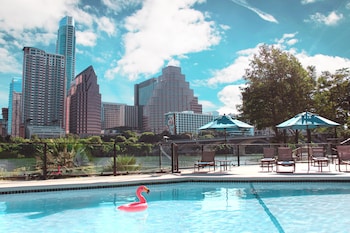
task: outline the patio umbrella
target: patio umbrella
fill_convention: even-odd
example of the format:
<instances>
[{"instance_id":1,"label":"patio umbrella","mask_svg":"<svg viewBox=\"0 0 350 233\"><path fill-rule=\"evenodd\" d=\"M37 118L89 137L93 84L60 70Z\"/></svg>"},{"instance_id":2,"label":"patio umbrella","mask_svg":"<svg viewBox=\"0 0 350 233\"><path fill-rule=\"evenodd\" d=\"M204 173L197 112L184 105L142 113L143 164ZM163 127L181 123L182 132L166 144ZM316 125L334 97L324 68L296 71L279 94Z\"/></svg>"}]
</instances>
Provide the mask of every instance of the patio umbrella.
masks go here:
<instances>
[{"instance_id":1,"label":"patio umbrella","mask_svg":"<svg viewBox=\"0 0 350 233\"><path fill-rule=\"evenodd\" d=\"M241 121L234 119L230 116L226 115L224 115L216 118L212 121L200 127L199 130L206 130L211 129L220 130L224 130L225 136L225 142L226 140L226 131L229 130L234 129L242 131L243 130L254 128L253 126Z\"/></svg>"},{"instance_id":2,"label":"patio umbrella","mask_svg":"<svg viewBox=\"0 0 350 233\"><path fill-rule=\"evenodd\" d=\"M311 140L310 129L312 129L320 127L333 127L341 125L337 123L318 115L318 114L308 112L304 112L298 114L292 118L284 122L283 122L276 126L277 128L284 129L305 130L307 130L308 139L308 143L311 143Z\"/></svg>"},{"instance_id":3,"label":"patio umbrella","mask_svg":"<svg viewBox=\"0 0 350 233\"><path fill-rule=\"evenodd\" d=\"M306 130L307 130L308 146L309 147L309 143L311 143L311 134L310 130L315 128L322 127L333 127L341 125L337 123L313 113L308 112L304 112L298 114L292 118L284 122L283 122L276 126L278 128L285 129ZM309 148L308 150L308 171L310 168L310 159Z\"/></svg>"}]
</instances>

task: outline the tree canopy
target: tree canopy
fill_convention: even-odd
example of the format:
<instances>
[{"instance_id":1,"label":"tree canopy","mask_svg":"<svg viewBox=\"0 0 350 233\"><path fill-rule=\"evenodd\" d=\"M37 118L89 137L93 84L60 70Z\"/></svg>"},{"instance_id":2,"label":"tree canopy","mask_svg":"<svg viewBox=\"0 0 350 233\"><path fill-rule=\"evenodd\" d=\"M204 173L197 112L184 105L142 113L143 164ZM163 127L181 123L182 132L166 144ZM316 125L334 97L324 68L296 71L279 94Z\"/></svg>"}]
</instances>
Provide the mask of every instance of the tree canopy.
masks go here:
<instances>
[{"instance_id":1,"label":"tree canopy","mask_svg":"<svg viewBox=\"0 0 350 233\"><path fill-rule=\"evenodd\" d=\"M242 113L241 118L247 119L259 129L272 126L277 136L278 132L275 126L280 123L299 113L313 108L313 101L311 97L315 85L315 81L309 71L304 69L295 56L272 46L262 45L259 49L259 53L254 55L250 63L250 68L247 69L243 78L245 79L247 85L242 90L242 105L237 107Z\"/></svg>"}]
</instances>

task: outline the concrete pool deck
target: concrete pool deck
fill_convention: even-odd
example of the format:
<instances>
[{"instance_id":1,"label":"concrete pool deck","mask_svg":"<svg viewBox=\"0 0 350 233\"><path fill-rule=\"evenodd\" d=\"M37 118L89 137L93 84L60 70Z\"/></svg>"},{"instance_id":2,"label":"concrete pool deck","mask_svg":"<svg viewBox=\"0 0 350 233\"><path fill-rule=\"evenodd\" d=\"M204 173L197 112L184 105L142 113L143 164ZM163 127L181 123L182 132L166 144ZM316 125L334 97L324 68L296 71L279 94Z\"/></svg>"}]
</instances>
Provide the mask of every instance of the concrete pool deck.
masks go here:
<instances>
[{"instance_id":1,"label":"concrete pool deck","mask_svg":"<svg viewBox=\"0 0 350 233\"><path fill-rule=\"evenodd\" d=\"M130 175L106 176L95 176L59 179L19 181L0 180L0 194L32 192L49 191L73 189L101 188L118 186L163 183L199 181L235 181L239 182L254 181L260 181L264 182L269 181L335 181L350 182L350 172L339 172L338 167L334 164L330 163L328 167L323 167L322 172L317 167L311 166L306 163L297 163L295 173L276 173L275 168L272 172L268 172L266 167L262 168L258 165L254 165L232 166L225 170L221 167L216 167L215 172L213 168L206 168L198 170L190 169L184 169L179 173L173 173L136 174ZM292 168L285 167L282 171L288 171ZM346 169L345 166L341 168Z\"/></svg>"}]
</instances>

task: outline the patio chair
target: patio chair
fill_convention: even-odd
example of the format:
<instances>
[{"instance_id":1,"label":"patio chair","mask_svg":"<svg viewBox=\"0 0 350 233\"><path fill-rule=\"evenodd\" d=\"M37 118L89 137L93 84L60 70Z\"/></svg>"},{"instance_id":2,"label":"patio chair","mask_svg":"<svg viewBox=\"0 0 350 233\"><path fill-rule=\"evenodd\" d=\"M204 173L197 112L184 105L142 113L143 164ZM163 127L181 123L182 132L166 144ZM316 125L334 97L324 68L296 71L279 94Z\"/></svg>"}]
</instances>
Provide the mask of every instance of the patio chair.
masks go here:
<instances>
[{"instance_id":1,"label":"patio chair","mask_svg":"<svg viewBox=\"0 0 350 233\"><path fill-rule=\"evenodd\" d=\"M214 172L215 170L215 151L203 151L202 154L201 160L196 161L194 165L194 169L197 168L198 168L198 172L200 168L209 167L209 171L210 171L210 167L214 167Z\"/></svg>"},{"instance_id":2,"label":"patio chair","mask_svg":"<svg viewBox=\"0 0 350 233\"><path fill-rule=\"evenodd\" d=\"M325 149L322 147L312 147L310 148L311 156L311 165L318 167L321 172L324 165L327 166L329 165L329 158L326 157L325 153Z\"/></svg>"},{"instance_id":3,"label":"patio chair","mask_svg":"<svg viewBox=\"0 0 350 233\"><path fill-rule=\"evenodd\" d=\"M267 167L269 173L271 167L271 171L273 171L273 166L276 162L275 153L275 148L271 147L264 147L263 150L263 157L260 161L260 164L262 168L262 171L264 167Z\"/></svg>"},{"instance_id":4,"label":"patio chair","mask_svg":"<svg viewBox=\"0 0 350 233\"><path fill-rule=\"evenodd\" d=\"M338 167L340 172L341 170L341 165L345 165L346 167L346 171L348 171L347 168L348 165L350 165L350 146L346 145L341 145L336 147L338 155Z\"/></svg>"},{"instance_id":5,"label":"patio chair","mask_svg":"<svg viewBox=\"0 0 350 233\"><path fill-rule=\"evenodd\" d=\"M293 157L293 153L291 148L287 147L278 147L277 159L276 164L276 172L282 172L280 169L279 171L279 167L291 167L292 169L292 171L290 172L294 173L295 171L295 161Z\"/></svg>"}]
</instances>

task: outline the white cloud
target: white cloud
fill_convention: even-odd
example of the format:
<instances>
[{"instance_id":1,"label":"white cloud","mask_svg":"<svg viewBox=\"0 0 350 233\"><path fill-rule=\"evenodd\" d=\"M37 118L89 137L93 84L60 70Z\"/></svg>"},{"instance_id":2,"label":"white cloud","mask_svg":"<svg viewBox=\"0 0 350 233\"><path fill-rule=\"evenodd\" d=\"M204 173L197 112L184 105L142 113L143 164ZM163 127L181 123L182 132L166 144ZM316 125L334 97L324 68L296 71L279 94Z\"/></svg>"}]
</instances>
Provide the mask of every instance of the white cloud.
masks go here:
<instances>
[{"instance_id":1,"label":"white cloud","mask_svg":"<svg viewBox=\"0 0 350 233\"><path fill-rule=\"evenodd\" d=\"M333 26L338 24L343 18L343 14L333 11L326 15L322 14L318 12L312 15L311 15L309 20L304 20L307 22L315 22L315 23L329 26Z\"/></svg>"},{"instance_id":2,"label":"white cloud","mask_svg":"<svg viewBox=\"0 0 350 233\"><path fill-rule=\"evenodd\" d=\"M97 23L99 30L106 32L109 36L111 36L115 35L116 31L116 27L112 21L108 18L104 16L97 20Z\"/></svg>"},{"instance_id":3,"label":"white cloud","mask_svg":"<svg viewBox=\"0 0 350 233\"><path fill-rule=\"evenodd\" d=\"M332 73L335 73L335 71L344 68L350 68L350 59L336 56L331 56L320 54L316 54L312 56L309 55L304 52L299 53L295 55L301 63L305 69L308 66L315 66L316 68L317 75L319 75L324 71L328 71Z\"/></svg>"},{"instance_id":4,"label":"white cloud","mask_svg":"<svg viewBox=\"0 0 350 233\"><path fill-rule=\"evenodd\" d=\"M116 13L118 13L125 9L126 9L131 6L136 6L141 4L143 0L102 0L102 3L108 7L108 9L112 10Z\"/></svg>"},{"instance_id":5,"label":"white cloud","mask_svg":"<svg viewBox=\"0 0 350 233\"><path fill-rule=\"evenodd\" d=\"M244 85L229 85L225 87L219 92L218 93L218 97L219 101L223 103L223 106L218 109L218 110L221 115L226 114L238 114L238 112L235 106L242 103L241 98L241 92L239 88L243 86Z\"/></svg>"},{"instance_id":6,"label":"white cloud","mask_svg":"<svg viewBox=\"0 0 350 233\"><path fill-rule=\"evenodd\" d=\"M180 61L178 60L172 59L168 62L167 66L175 66L180 67Z\"/></svg>"},{"instance_id":7,"label":"white cloud","mask_svg":"<svg viewBox=\"0 0 350 233\"><path fill-rule=\"evenodd\" d=\"M306 4L310 4L314 3L318 1L323 1L321 0L301 0L301 4L306 5Z\"/></svg>"},{"instance_id":8,"label":"white cloud","mask_svg":"<svg viewBox=\"0 0 350 233\"><path fill-rule=\"evenodd\" d=\"M236 81L241 80L245 72L245 68L248 68L250 56L239 56L232 64L220 70L213 71L213 77L209 78L206 83L210 86L214 87L218 84L227 83L231 83Z\"/></svg>"},{"instance_id":9,"label":"white cloud","mask_svg":"<svg viewBox=\"0 0 350 233\"><path fill-rule=\"evenodd\" d=\"M79 0L62 0L58 1L36 0L35 3L30 3L26 0L3 0L0 9L0 29L8 32L12 30L19 31L41 28L47 31L53 32L57 30L57 23L61 17L65 15L68 10L78 4Z\"/></svg>"},{"instance_id":10,"label":"white cloud","mask_svg":"<svg viewBox=\"0 0 350 233\"><path fill-rule=\"evenodd\" d=\"M216 111L216 105L210 101L204 100L199 100L199 104L201 104L204 110L205 109L215 109Z\"/></svg>"},{"instance_id":11,"label":"white cloud","mask_svg":"<svg viewBox=\"0 0 350 233\"><path fill-rule=\"evenodd\" d=\"M0 73L8 73L17 74L21 74L22 68L21 70L21 66L17 61L13 55L8 52L9 51L3 48L0 48Z\"/></svg>"},{"instance_id":12,"label":"white cloud","mask_svg":"<svg viewBox=\"0 0 350 233\"><path fill-rule=\"evenodd\" d=\"M278 23L278 21L271 15L260 10L256 8L251 6L246 0L233 0L231 1L246 8L254 12L261 18L264 20L275 23Z\"/></svg>"},{"instance_id":13,"label":"white cloud","mask_svg":"<svg viewBox=\"0 0 350 233\"><path fill-rule=\"evenodd\" d=\"M97 36L94 32L90 31L76 31L77 44L79 44L85 46L96 46Z\"/></svg>"},{"instance_id":14,"label":"white cloud","mask_svg":"<svg viewBox=\"0 0 350 233\"><path fill-rule=\"evenodd\" d=\"M163 67L165 62L171 60L175 57L182 56L189 53L193 53L209 49L212 46L218 44L221 38L213 21L210 21L200 12L191 8L196 2L195 0L171 1L157 0L149 0L144 1L142 9L125 19L125 27L128 31L123 38L125 46L125 54L118 62L117 67L106 72L106 76L113 78L118 73L126 76L131 80L135 80L140 74L147 75L157 73L161 67Z\"/></svg>"}]
</instances>

